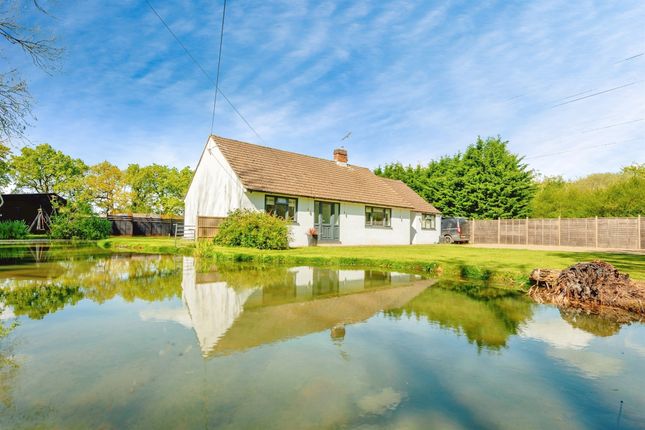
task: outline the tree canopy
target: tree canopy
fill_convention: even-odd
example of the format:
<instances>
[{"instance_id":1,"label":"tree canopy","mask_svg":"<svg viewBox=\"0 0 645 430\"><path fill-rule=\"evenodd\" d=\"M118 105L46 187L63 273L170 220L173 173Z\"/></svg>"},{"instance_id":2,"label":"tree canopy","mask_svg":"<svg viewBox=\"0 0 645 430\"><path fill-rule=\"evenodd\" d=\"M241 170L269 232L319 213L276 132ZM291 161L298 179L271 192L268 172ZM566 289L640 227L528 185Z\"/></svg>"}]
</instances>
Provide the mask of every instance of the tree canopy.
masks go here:
<instances>
[{"instance_id":1,"label":"tree canopy","mask_svg":"<svg viewBox=\"0 0 645 430\"><path fill-rule=\"evenodd\" d=\"M192 177L192 170L187 167L181 169L155 164L142 167L137 164L130 164L125 173L126 181L130 190L131 208L132 212L172 214L183 215L183 201Z\"/></svg>"},{"instance_id":2,"label":"tree canopy","mask_svg":"<svg viewBox=\"0 0 645 430\"><path fill-rule=\"evenodd\" d=\"M10 181L9 162L10 153L10 149L6 146L0 143L0 189L8 185Z\"/></svg>"},{"instance_id":3,"label":"tree canopy","mask_svg":"<svg viewBox=\"0 0 645 430\"><path fill-rule=\"evenodd\" d=\"M41 193L57 193L65 197L71 197L83 185L77 180L87 172L88 167L82 160L73 158L47 144L42 144L33 148L25 146L21 149L19 154L12 157L11 164L14 186L20 190Z\"/></svg>"},{"instance_id":4,"label":"tree canopy","mask_svg":"<svg viewBox=\"0 0 645 430\"><path fill-rule=\"evenodd\" d=\"M193 172L189 167L179 168L155 164L144 166L132 163L125 171L105 160L89 167L82 160L68 155L48 144L43 144L32 147L24 146L13 156L8 148L0 143L0 187L11 185L17 191L44 193L56 193L68 199L68 209L85 213L96 212L104 214L117 213L151 213L165 215L182 215L184 210L184 198L191 180Z\"/></svg>"},{"instance_id":5,"label":"tree canopy","mask_svg":"<svg viewBox=\"0 0 645 430\"><path fill-rule=\"evenodd\" d=\"M620 173L610 173L594 174L575 180L567 181L559 177L545 177L537 183L537 192L531 204L531 214L535 217L552 217L635 216L645 213L645 198L642 193L645 188L645 165L633 165L622 169Z\"/></svg>"},{"instance_id":6,"label":"tree canopy","mask_svg":"<svg viewBox=\"0 0 645 430\"><path fill-rule=\"evenodd\" d=\"M404 166L399 163L388 164L375 170L376 174L390 178L402 180L429 202L433 203L445 216L460 216L476 218L505 218L524 217L529 215L531 199L534 193L533 174L522 161L522 157L512 153L507 148L508 142L498 137L483 139L479 136L476 142L468 146L465 152L431 161L427 166Z\"/></svg>"},{"instance_id":7,"label":"tree canopy","mask_svg":"<svg viewBox=\"0 0 645 430\"><path fill-rule=\"evenodd\" d=\"M129 194L126 188L125 173L116 166L106 161L104 161L90 167L88 173L85 178L85 182L87 186L87 198L92 201L99 211L105 214L113 213L118 210L122 210L127 208Z\"/></svg>"}]
</instances>

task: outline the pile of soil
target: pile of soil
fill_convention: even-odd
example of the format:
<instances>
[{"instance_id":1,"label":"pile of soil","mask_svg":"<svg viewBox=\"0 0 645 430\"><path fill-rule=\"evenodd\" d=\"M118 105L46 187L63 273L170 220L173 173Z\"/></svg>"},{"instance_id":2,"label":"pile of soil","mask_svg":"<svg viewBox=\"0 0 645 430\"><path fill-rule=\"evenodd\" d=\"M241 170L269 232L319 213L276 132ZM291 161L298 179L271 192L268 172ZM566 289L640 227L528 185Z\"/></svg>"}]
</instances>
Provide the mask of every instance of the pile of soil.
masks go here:
<instances>
[{"instance_id":1,"label":"pile of soil","mask_svg":"<svg viewBox=\"0 0 645 430\"><path fill-rule=\"evenodd\" d=\"M560 271L549 269L534 269L530 277L534 284L529 291L529 295L539 302L553 303L557 305L590 308L602 306L615 308L643 315L645 314L645 285L630 280L629 275L620 273L615 267L605 261L595 261L587 263L579 263Z\"/></svg>"}]
</instances>

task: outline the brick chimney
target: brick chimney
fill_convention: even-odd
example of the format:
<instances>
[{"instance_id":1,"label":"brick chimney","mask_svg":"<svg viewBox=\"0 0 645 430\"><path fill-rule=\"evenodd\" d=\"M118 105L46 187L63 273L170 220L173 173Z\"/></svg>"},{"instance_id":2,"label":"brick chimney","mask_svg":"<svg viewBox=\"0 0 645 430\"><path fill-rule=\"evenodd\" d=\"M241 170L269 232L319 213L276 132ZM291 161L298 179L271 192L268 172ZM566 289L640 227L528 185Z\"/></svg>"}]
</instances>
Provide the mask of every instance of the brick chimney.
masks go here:
<instances>
[{"instance_id":1,"label":"brick chimney","mask_svg":"<svg viewBox=\"0 0 645 430\"><path fill-rule=\"evenodd\" d=\"M348 158L347 151L345 148L341 147L342 148L336 148L333 153L333 157L335 162L339 165L346 166L347 164Z\"/></svg>"}]
</instances>

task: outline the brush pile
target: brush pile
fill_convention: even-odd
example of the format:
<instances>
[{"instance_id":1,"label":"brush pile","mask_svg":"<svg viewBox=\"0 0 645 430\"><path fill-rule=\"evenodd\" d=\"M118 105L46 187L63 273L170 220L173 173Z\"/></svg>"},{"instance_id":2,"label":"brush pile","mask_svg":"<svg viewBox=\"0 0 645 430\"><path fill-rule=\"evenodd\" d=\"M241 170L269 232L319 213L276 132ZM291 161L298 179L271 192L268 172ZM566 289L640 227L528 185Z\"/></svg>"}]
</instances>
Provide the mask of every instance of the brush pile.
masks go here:
<instances>
[{"instance_id":1,"label":"brush pile","mask_svg":"<svg viewBox=\"0 0 645 430\"><path fill-rule=\"evenodd\" d=\"M645 314L645 285L637 283L629 279L629 275L620 273L615 267L608 263L601 261L595 261L587 263L578 263L561 271L546 269L534 269L530 277L534 284L529 291L529 295L539 302L552 303L558 305L591 308L605 306L622 309L626 311Z\"/></svg>"}]
</instances>

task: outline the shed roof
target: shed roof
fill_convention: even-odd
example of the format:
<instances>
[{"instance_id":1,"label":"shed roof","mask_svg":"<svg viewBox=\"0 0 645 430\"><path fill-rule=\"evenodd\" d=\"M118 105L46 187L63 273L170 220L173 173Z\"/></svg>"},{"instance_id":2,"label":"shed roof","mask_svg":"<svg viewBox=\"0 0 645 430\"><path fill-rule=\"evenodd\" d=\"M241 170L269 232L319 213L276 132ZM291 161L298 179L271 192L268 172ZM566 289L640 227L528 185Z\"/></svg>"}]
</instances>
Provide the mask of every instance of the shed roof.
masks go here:
<instances>
[{"instance_id":1,"label":"shed roof","mask_svg":"<svg viewBox=\"0 0 645 430\"><path fill-rule=\"evenodd\" d=\"M211 137L247 190L308 197L319 199L362 203L382 206L407 208L420 211L438 213L436 209L403 183L379 177L367 168L349 164L341 166L334 161L258 145L213 135Z\"/></svg>"}]
</instances>

